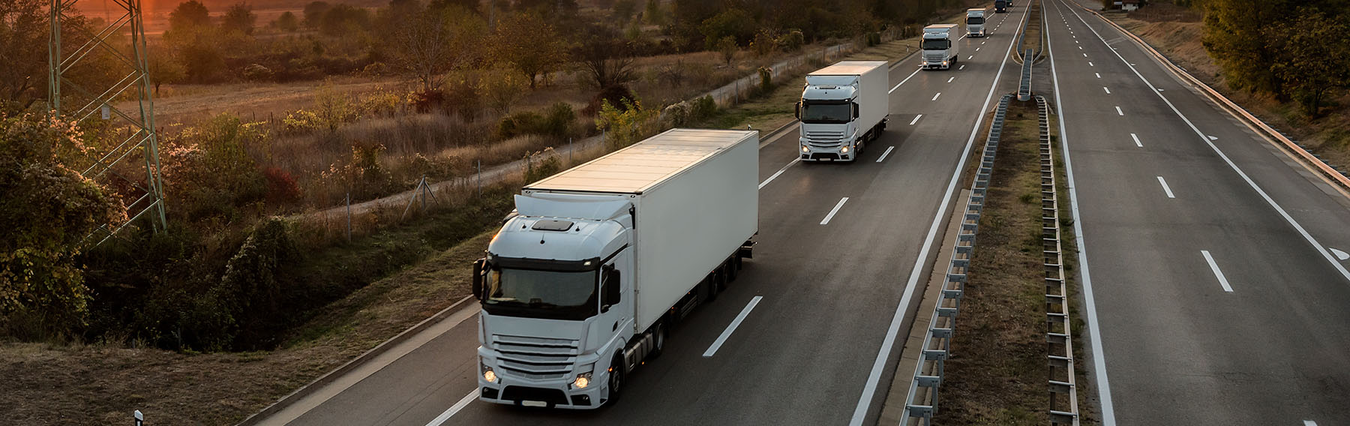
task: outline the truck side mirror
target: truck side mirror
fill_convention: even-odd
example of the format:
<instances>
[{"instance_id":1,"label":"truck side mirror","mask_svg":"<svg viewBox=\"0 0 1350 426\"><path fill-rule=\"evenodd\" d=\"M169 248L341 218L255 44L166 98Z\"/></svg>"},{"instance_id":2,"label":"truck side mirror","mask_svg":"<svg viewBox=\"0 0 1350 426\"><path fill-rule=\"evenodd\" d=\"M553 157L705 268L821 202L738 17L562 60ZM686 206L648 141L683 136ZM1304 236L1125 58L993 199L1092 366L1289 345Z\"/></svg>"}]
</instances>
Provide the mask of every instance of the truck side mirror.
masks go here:
<instances>
[{"instance_id":1,"label":"truck side mirror","mask_svg":"<svg viewBox=\"0 0 1350 426\"><path fill-rule=\"evenodd\" d=\"M795 118L800 119L801 117L801 110L802 106L801 102L797 102L799 103L794 104L795 110L794 109L794 114Z\"/></svg>"},{"instance_id":2,"label":"truck side mirror","mask_svg":"<svg viewBox=\"0 0 1350 426\"><path fill-rule=\"evenodd\" d=\"M483 300L483 285L486 260L481 258L474 261L473 266L471 291L474 297L479 300Z\"/></svg>"}]
</instances>

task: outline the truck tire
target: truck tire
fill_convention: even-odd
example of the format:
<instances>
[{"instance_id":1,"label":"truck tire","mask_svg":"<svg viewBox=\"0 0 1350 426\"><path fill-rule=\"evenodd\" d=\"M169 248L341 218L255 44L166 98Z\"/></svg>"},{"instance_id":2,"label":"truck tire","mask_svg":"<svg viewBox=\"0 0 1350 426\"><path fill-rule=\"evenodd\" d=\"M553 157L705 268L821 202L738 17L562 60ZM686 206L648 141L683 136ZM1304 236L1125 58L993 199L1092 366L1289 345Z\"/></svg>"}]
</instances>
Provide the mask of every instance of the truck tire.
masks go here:
<instances>
[{"instance_id":1,"label":"truck tire","mask_svg":"<svg viewBox=\"0 0 1350 426\"><path fill-rule=\"evenodd\" d=\"M622 354L615 354L610 367L610 374L608 382L609 390L607 403L611 406L619 401L621 396L621 392L625 384L626 374Z\"/></svg>"},{"instance_id":2,"label":"truck tire","mask_svg":"<svg viewBox=\"0 0 1350 426\"><path fill-rule=\"evenodd\" d=\"M723 267L727 274L728 282L736 280L738 276L738 272L737 259L733 257L725 262Z\"/></svg>"},{"instance_id":3,"label":"truck tire","mask_svg":"<svg viewBox=\"0 0 1350 426\"><path fill-rule=\"evenodd\" d=\"M667 328L665 325L666 321L659 321L654 328L652 350L648 353L647 360L653 360L659 358L663 352L667 334Z\"/></svg>"},{"instance_id":4,"label":"truck tire","mask_svg":"<svg viewBox=\"0 0 1350 426\"><path fill-rule=\"evenodd\" d=\"M706 296L705 301L710 302L715 301L718 295L719 289L716 283L715 277L716 273L711 273L704 279L703 284L704 289L706 292Z\"/></svg>"}]
</instances>

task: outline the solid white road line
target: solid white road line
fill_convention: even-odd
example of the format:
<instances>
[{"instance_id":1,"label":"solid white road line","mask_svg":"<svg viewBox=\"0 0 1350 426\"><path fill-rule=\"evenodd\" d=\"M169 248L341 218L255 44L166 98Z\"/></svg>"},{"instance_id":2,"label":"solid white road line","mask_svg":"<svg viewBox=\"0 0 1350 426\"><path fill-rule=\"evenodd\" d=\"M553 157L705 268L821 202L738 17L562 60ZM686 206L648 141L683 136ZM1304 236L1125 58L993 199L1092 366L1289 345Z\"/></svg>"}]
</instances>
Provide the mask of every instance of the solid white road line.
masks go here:
<instances>
[{"instance_id":1,"label":"solid white road line","mask_svg":"<svg viewBox=\"0 0 1350 426\"><path fill-rule=\"evenodd\" d=\"M876 161L878 163L883 162L887 157L893 150L895 146L889 146L883 153Z\"/></svg>"},{"instance_id":2,"label":"solid white road line","mask_svg":"<svg viewBox=\"0 0 1350 426\"><path fill-rule=\"evenodd\" d=\"M799 162L800 162L800 158L796 158L778 171L772 175L760 184L759 183L758 189L761 189L769 183L778 177L788 169Z\"/></svg>"},{"instance_id":3,"label":"solid white road line","mask_svg":"<svg viewBox=\"0 0 1350 426\"><path fill-rule=\"evenodd\" d=\"M936 94L935 95L931 100L932 101L936 101L941 94L940 92Z\"/></svg>"},{"instance_id":4,"label":"solid white road line","mask_svg":"<svg viewBox=\"0 0 1350 426\"><path fill-rule=\"evenodd\" d=\"M1055 97L1055 106L1058 110L1061 154L1064 162L1075 237L1075 246L1078 252L1078 263L1081 276L1086 318L1088 329L1087 338L1090 344L1088 356L1092 363L1092 371L1095 379L1093 384L1097 390L1100 407L1101 425L1106 426L1116 426L1114 411L1109 383L1103 346L1103 336L1100 329L1088 259L1088 252L1083 229L1074 173L1066 130L1063 104L1058 80L1057 71L1050 31L1047 31L1046 38L1050 61ZM1058 2L1051 2L1059 12Z\"/></svg>"},{"instance_id":5,"label":"solid white road line","mask_svg":"<svg viewBox=\"0 0 1350 426\"><path fill-rule=\"evenodd\" d=\"M1214 151L1251 187L1311 244L1317 252L1323 256L1346 280L1350 282L1350 271L1334 259L1330 253L1299 223L1294 219L1242 170L1200 130L1168 99L1161 93L1156 91L1156 87L1131 64L1130 69L1166 103L1173 112L1179 117ZM1105 43L1105 39L1093 28L1089 26L1096 36ZM1119 52L1115 52L1116 56L1123 62L1128 63ZM1082 17L1078 16L1081 22L1087 23ZM1073 11L1074 15L1078 15L1077 11Z\"/></svg>"},{"instance_id":6,"label":"solid white road line","mask_svg":"<svg viewBox=\"0 0 1350 426\"><path fill-rule=\"evenodd\" d=\"M1123 116L1124 116L1123 112L1119 106L1116 106L1115 108L1118 113L1118 115Z\"/></svg>"},{"instance_id":7,"label":"solid white road line","mask_svg":"<svg viewBox=\"0 0 1350 426\"><path fill-rule=\"evenodd\" d=\"M900 301L896 308L863 390L849 424L851 426L861 426L865 420L887 362L892 351L906 312L914 293L938 230L947 214L947 207L953 196L957 184L965 167L967 156L962 155L956 165L936 214L933 219L919 254L913 265ZM977 113L977 118L962 152L970 152L983 123L984 113L988 109L994 93L1015 43L1011 39L994 80L989 89L984 103ZM1079 243L1081 272L1087 274L1087 266ZM1106 413L1111 413L1108 397L1106 404ZM1077 234L1081 240L1081 229L1077 229ZM1024 10L1023 23L1028 15ZM1107 426L1114 426L1114 421L1112 416L1112 424ZM1069 158L1065 155L1066 165Z\"/></svg>"},{"instance_id":8,"label":"solid white road line","mask_svg":"<svg viewBox=\"0 0 1350 426\"><path fill-rule=\"evenodd\" d=\"M1104 86L1103 88L1107 94L1108 94L1112 93L1110 92L1109 88L1108 88Z\"/></svg>"},{"instance_id":9,"label":"solid white road line","mask_svg":"<svg viewBox=\"0 0 1350 426\"><path fill-rule=\"evenodd\" d=\"M1142 144L1136 134L1132 133L1131 132L1131 136L1137 146L1138 147L1142 148Z\"/></svg>"},{"instance_id":10,"label":"solid white road line","mask_svg":"<svg viewBox=\"0 0 1350 426\"><path fill-rule=\"evenodd\" d=\"M1223 288L1227 292L1232 293L1233 291L1226 278L1214 260L1210 253L1206 250L1201 250L1202 254Z\"/></svg>"},{"instance_id":11,"label":"solid white road line","mask_svg":"<svg viewBox=\"0 0 1350 426\"><path fill-rule=\"evenodd\" d=\"M842 207L848 200L848 197L843 197L834 207L820 223L822 225L828 224L831 219L835 216Z\"/></svg>"},{"instance_id":12,"label":"solid white road line","mask_svg":"<svg viewBox=\"0 0 1350 426\"><path fill-rule=\"evenodd\" d=\"M947 83L951 83L954 79L954 77L951 77L947 82Z\"/></svg>"},{"instance_id":13,"label":"solid white road line","mask_svg":"<svg viewBox=\"0 0 1350 426\"><path fill-rule=\"evenodd\" d=\"M451 407L427 424L427 426L439 426L448 421L451 417L464 408L478 396L478 390L475 389Z\"/></svg>"},{"instance_id":14,"label":"solid white road line","mask_svg":"<svg viewBox=\"0 0 1350 426\"><path fill-rule=\"evenodd\" d=\"M762 296L754 296L748 304L731 323L727 328L702 355L704 357L712 357L716 352L762 299Z\"/></svg>"},{"instance_id":15,"label":"solid white road line","mask_svg":"<svg viewBox=\"0 0 1350 426\"><path fill-rule=\"evenodd\" d=\"M921 70L922 69L916 69L916 70L904 79L898 84L888 91L888 94L892 93L911 78Z\"/></svg>"},{"instance_id":16,"label":"solid white road line","mask_svg":"<svg viewBox=\"0 0 1350 426\"><path fill-rule=\"evenodd\" d=\"M915 125L923 115L924 114L919 114L908 124L912 126Z\"/></svg>"},{"instance_id":17,"label":"solid white road line","mask_svg":"<svg viewBox=\"0 0 1350 426\"><path fill-rule=\"evenodd\" d=\"M1157 176L1157 178L1168 198L1172 199L1176 198L1168 185L1165 180L1162 176Z\"/></svg>"}]
</instances>

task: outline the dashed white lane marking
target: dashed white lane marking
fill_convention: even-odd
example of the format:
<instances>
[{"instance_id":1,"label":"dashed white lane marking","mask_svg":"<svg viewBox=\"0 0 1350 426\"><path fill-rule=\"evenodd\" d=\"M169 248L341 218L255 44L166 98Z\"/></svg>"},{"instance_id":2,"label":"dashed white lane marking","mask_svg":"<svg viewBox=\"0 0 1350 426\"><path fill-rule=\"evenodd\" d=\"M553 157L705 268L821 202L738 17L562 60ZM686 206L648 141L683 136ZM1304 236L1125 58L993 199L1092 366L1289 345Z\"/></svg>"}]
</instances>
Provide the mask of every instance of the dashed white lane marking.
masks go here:
<instances>
[{"instance_id":1,"label":"dashed white lane marking","mask_svg":"<svg viewBox=\"0 0 1350 426\"><path fill-rule=\"evenodd\" d=\"M1110 89L1104 86L1103 88L1106 93L1107 94L1111 94Z\"/></svg>"},{"instance_id":2,"label":"dashed white lane marking","mask_svg":"<svg viewBox=\"0 0 1350 426\"><path fill-rule=\"evenodd\" d=\"M1208 135L1208 138L1211 140L1218 140L1218 138L1214 136L1210 135Z\"/></svg>"},{"instance_id":3,"label":"dashed white lane marking","mask_svg":"<svg viewBox=\"0 0 1350 426\"><path fill-rule=\"evenodd\" d=\"M799 162L800 162L800 158L796 158L760 184L759 183L758 189L761 189L769 183L778 177L788 169Z\"/></svg>"},{"instance_id":4,"label":"dashed white lane marking","mask_svg":"<svg viewBox=\"0 0 1350 426\"><path fill-rule=\"evenodd\" d=\"M848 197L843 197L836 205L827 215L820 223L820 225L826 225L838 212L848 200Z\"/></svg>"},{"instance_id":5,"label":"dashed white lane marking","mask_svg":"<svg viewBox=\"0 0 1350 426\"><path fill-rule=\"evenodd\" d=\"M1090 60L1089 64L1091 67L1095 67L1095 66Z\"/></svg>"},{"instance_id":6,"label":"dashed white lane marking","mask_svg":"<svg viewBox=\"0 0 1350 426\"><path fill-rule=\"evenodd\" d=\"M883 153L876 161L878 163L883 162L887 157L893 150L895 146L889 146Z\"/></svg>"},{"instance_id":7,"label":"dashed white lane marking","mask_svg":"<svg viewBox=\"0 0 1350 426\"><path fill-rule=\"evenodd\" d=\"M1083 53L1083 55L1085 58L1089 56L1085 53Z\"/></svg>"},{"instance_id":8,"label":"dashed white lane marking","mask_svg":"<svg viewBox=\"0 0 1350 426\"><path fill-rule=\"evenodd\" d=\"M923 116L923 114L919 114L908 124L912 126Z\"/></svg>"},{"instance_id":9,"label":"dashed white lane marking","mask_svg":"<svg viewBox=\"0 0 1350 426\"><path fill-rule=\"evenodd\" d=\"M957 69L959 70L963 70L965 66L964 64L962 65Z\"/></svg>"},{"instance_id":10,"label":"dashed white lane marking","mask_svg":"<svg viewBox=\"0 0 1350 426\"><path fill-rule=\"evenodd\" d=\"M427 426L439 426L448 421L451 417L464 408L476 398L479 390L475 389L451 407L427 424Z\"/></svg>"},{"instance_id":11,"label":"dashed white lane marking","mask_svg":"<svg viewBox=\"0 0 1350 426\"><path fill-rule=\"evenodd\" d=\"M1136 145L1138 147L1142 148L1142 144L1136 134L1132 133L1130 134Z\"/></svg>"},{"instance_id":12,"label":"dashed white lane marking","mask_svg":"<svg viewBox=\"0 0 1350 426\"><path fill-rule=\"evenodd\" d=\"M1116 106L1115 108L1118 113L1118 115L1123 116L1124 116L1123 112L1119 106Z\"/></svg>"},{"instance_id":13,"label":"dashed white lane marking","mask_svg":"<svg viewBox=\"0 0 1350 426\"><path fill-rule=\"evenodd\" d=\"M979 47L977 47L976 52L978 52L981 48Z\"/></svg>"},{"instance_id":14,"label":"dashed white lane marking","mask_svg":"<svg viewBox=\"0 0 1350 426\"><path fill-rule=\"evenodd\" d=\"M755 296L748 304L738 315L727 328L703 354L703 357L710 357L714 355L716 351L720 348L735 330L762 299L762 296Z\"/></svg>"},{"instance_id":15,"label":"dashed white lane marking","mask_svg":"<svg viewBox=\"0 0 1350 426\"><path fill-rule=\"evenodd\" d=\"M1317 425L1314 421L1310 420L1303 420L1304 426L1317 426Z\"/></svg>"},{"instance_id":16,"label":"dashed white lane marking","mask_svg":"<svg viewBox=\"0 0 1350 426\"><path fill-rule=\"evenodd\" d=\"M954 79L954 77L951 77L947 82L947 83L951 83Z\"/></svg>"},{"instance_id":17,"label":"dashed white lane marking","mask_svg":"<svg viewBox=\"0 0 1350 426\"><path fill-rule=\"evenodd\" d=\"M1350 260L1350 253L1340 250L1333 248L1328 247L1331 252L1337 259L1341 261Z\"/></svg>"},{"instance_id":18,"label":"dashed white lane marking","mask_svg":"<svg viewBox=\"0 0 1350 426\"><path fill-rule=\"evenodd\" d=\"M1176 198L1165 180L1162 176L1157 176L1157 179L1161 185L1166 194L1169 199L1174 199Z\"/></svg>"},{"instance_id":19,"label":"dashed white lane marking","mask_svg":"<svg viewBox=\"0 0 1350 426\"><path fill-rule=\"evenodd\" d=\"M1101 77L1099 73L1094 73L1096 76L1096 78L1100 79Z\"/></svg>"},{"instance_id":20,"label":"dashed white lane marking","mask_svg":"<svg viewBox=\"0 0 1350 426\"><path fill-rule=\"evenodd\" d=\"M968 55L968 60L973 59L973 55L969 56Z\"/></svg>"},{"instance_id":21,"label":"dashed white lane marking","mask_svg":"<svg viewBox=\"0 0 1350 426\"><path fill-rule=\"evenodd\" d=\"M936 101L940 96L941 94L940 92L936 94L935 95L932 99L932 101Z\"/></svg>"},{"instance_id":22,"label":"dashed white lane marking","mask_svg":"<svg viewBox=\"0 0 1350 426\"><path fill-rule=\"evenodd\" d=\"M1214 260L1210 253L1206 250L1200 251L1225 291L1229 293L1234 292L1228 281Z\"/></svg>"}]
</instances>

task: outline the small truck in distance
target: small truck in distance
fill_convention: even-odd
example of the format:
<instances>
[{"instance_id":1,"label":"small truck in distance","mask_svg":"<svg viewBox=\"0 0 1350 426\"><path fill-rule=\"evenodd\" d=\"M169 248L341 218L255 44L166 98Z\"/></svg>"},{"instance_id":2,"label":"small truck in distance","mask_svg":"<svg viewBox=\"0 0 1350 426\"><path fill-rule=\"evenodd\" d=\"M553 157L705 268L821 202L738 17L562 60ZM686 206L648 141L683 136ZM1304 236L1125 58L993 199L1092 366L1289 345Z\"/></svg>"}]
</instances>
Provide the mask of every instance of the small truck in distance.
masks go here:
<instances>
[{"instance_id":1,"label":"small truck in distance","mask_svg":"<svg viewBox=\"0 0 1350 426\"><path fill-rule=\"evenodd\" d=\"M855 161L866 143L876 139L886 127L889 110L889 92L888 61L843 61L808 74L801 99L796 108L796 115L800 122L800 159L804 161Z\"/></svg>"},{"instance_id":2,"label":"small truck in distance","mask_svg":"<svg viewBox=\"0 0 1350 426\"><path fill-rule=\"evenodd\" d=\"M922 57L921 68L926 69L948 69L956 63L959 57L959 46L955 35L959 25L953 24L936 24L925 27L922 40Z\"/></svg>"}]
</instances>

